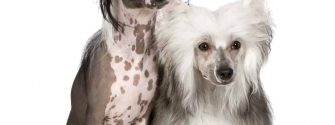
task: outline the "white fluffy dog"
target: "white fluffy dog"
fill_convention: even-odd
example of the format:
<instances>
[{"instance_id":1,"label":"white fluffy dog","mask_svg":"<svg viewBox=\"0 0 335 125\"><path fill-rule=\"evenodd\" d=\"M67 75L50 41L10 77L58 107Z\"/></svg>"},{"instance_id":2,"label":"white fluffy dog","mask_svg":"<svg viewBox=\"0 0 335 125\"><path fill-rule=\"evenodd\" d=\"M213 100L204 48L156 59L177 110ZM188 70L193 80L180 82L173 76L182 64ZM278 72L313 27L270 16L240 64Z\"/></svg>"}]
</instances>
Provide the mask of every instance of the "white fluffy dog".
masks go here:
<instances>
[{"instance_id":1,"label":"white fluffy dog","mask_svg":"<svg viewBox=\"0 0 335 125\"><path fill-rule=\"evenodd\" d=\"M270 106L262 89L260 78L260 70L263 64L266 60L270 51L270 43L272 39L271 19L266 9L264 0L243 0L226 5L214 12L198 7L191 7L181 4L177 6L172 10L165 13L156 30L156 39L158 50L160 50L160 70L162 78L160 83L153 115L153 125L272 125Z\"/></svg>"}]
</instances>

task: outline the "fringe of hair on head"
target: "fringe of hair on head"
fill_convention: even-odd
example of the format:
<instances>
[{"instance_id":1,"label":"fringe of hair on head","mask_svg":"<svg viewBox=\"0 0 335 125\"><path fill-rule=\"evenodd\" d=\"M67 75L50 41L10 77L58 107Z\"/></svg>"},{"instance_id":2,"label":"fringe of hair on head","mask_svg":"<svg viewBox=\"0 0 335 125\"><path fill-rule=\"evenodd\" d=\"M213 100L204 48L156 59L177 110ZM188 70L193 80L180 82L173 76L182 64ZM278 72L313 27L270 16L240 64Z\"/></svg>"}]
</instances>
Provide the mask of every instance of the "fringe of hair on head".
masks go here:
<instances>
[{"instance_id":1,"label":"fringe of hair on head","mask_svg":"<svg viewBox=\"0 0 335 125\"><path fill-rule=\"evenodd\" d=\"M120 22L115 18L113 16L111 12L112 0L100 0L100 9L102 13L104 19L110 23L111 23L115 30L120 31L121 28L122 30L122 26Z\"/></svg>"}]
</instances>

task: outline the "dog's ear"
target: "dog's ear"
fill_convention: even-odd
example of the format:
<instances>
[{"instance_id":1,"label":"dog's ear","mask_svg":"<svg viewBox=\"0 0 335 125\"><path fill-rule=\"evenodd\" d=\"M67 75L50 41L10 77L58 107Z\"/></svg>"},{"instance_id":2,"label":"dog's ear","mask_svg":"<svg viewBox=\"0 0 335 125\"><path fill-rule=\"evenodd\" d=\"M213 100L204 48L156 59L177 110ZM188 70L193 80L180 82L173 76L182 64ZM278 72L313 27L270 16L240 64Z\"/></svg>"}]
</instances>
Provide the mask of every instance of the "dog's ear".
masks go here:
<instances>
[{"instance_id":1,"label":"dog's ear","mask_svg":"<svg viewBox=\"0 0 335 125\"><path fill-rule=\"evenodd\" d=\"M257 11L264 11L266 2L264 1L266 0L242 0L242 2L245 7L249 7L256 10Z\"/></svg>"}]
</instances>

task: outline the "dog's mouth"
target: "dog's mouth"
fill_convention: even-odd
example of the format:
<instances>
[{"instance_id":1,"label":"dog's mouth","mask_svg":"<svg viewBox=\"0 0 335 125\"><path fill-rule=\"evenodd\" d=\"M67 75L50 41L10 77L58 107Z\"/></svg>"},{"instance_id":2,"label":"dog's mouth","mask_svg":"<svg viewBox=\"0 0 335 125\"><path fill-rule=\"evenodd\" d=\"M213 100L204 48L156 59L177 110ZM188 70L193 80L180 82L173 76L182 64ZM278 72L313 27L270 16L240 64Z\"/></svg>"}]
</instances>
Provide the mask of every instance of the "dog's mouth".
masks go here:
<instances>
[{"instance_id":1,"label":"dog's mouth","mask_svg":"<svg viewBox=\"0 0 335 125\"><path fill-rule=\"evenodd\" d=\"M220 75L219 77L214 71L209 71L208 75L202 75L202 77L214 85L222 86L223 85L227 85L233 82L233 78L232 78L225 80L220 79Z\"/></svg>"},{"instance_id":2,"label":"dog's mouth","mask_svg":"<svg viewBox=\"0 0 335 125\"><path fill-rule=\"evenodd\" d=\"M210 81L208 76L204 75L203 74L203 78Z\"/></svg>"}]
</instances>

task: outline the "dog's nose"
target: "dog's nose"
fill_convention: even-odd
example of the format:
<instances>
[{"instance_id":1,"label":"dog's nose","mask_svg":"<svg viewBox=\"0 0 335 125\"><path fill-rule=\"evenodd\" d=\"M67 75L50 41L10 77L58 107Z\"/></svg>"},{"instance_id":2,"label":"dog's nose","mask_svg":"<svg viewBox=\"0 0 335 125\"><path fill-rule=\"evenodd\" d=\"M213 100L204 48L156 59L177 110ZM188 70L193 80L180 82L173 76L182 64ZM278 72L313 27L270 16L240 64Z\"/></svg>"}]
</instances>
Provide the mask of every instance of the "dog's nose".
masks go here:
<instances>
[{"instance_id":1,"label":"dog's nose","mask_svg":"<svg viewBox=\"0 0 335 125\"><path fill-rule=\"evenodd\" d=\"M233 75L233 69L229 68L221 68L216 71L218 76L221 80L229 80Z\"/></svg>"}]
</instances>

